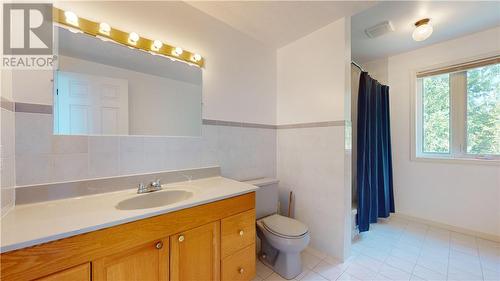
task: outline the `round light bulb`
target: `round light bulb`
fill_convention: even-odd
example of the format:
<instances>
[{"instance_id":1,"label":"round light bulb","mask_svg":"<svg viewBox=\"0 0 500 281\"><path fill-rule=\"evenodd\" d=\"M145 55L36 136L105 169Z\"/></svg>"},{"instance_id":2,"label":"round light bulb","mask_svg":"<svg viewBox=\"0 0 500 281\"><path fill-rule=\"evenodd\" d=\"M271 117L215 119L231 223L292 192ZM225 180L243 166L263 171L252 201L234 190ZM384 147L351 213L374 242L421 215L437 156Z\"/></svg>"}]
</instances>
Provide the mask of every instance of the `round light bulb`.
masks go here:
<instances>
[{"instance_id":1,"label":"round light bulb","mask_svg":"<svg viewBox=\"0 0 500 281\"><path fill-rule=\"evenodd\" d=\"M179 56L183 53L183 49L179 47L176 47L173 52L175 54L173 55Z\"/></svg>"},{"instance_id":2,"label":"round light bulb","mask_svg":"<svg viewBox=\"0 0 500 281\"><path fill-rule=\"evenodd\" d=\"M202 59L201 55L197 54L194 54L192 58L193 61L197 62L201 60Z\"/></svg>"},{"instance_id":3,"label":"round light bulb","mask_svg":"<svg viewBox=\"0 0 500 281\"><path fill-rule=\"evenodd\" d=\"M137 33L133 32L132 31L129 35L129 40L128 38L129 43L135 45L139 39L139 35Z\"/></svg>"},{"instance_id":4,"label":"round light bulb","mask_svg":"<svg viewBox=\"0 0 500 281\"><path fill-rule=\"evenodd\" d=\"M100 22L99 28L99 32L106 35L110 35L111 28L110 25L104 22L102 22L101 24Z\"/></svg>"},{"instance_id":5,"label":"round light bulb","mask_svg":"<svg viewBox=\"0 0 500 281\"><path fill-rule=\"evenodd\" d=\"M73 12L69 11L65 11L64 13L66 22L74 26L78 26L79 25L78 20L78 16Z\"/></svg>"},{"instance_id":6,"label":"round light bulb","mask_svg":"<svg viewBox=\"0 0 500 281\"><path fill-rule=\"evenodd\" d=\"M155 51L159 51L161 48L163 44L160 40L154 40L152 45L151 48L151 49Z\"/></svg>"},{"instance_id":7,"label":"round light bulb","mask_svg":"<svg viewBox=\"0 0 500 281\"><path fill-rule=\"evenodd\" d=\"M431 26L429 22L430 20L428 19L424 19L417 21L415 24L416 27L412 35L413 40L418 41L416 42L425 40L430 37L433 31L433 29L432 24Z\"/></svg>"}]
</instances>

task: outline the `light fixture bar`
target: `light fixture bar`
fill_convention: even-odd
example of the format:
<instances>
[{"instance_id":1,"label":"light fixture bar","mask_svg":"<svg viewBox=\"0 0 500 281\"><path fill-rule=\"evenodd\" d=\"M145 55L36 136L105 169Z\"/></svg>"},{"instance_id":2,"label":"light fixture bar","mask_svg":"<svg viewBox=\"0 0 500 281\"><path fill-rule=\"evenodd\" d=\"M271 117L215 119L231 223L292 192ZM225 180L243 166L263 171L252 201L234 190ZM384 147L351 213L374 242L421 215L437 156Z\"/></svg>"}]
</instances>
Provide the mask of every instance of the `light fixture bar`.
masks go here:
<instances>
[{"instance_id":1,"label":"light fixture bar","mask_svg":"<svg viewBox=\"0 0 500 281\"><path fill-rule=\"evenodd\" d=\"M53 9L53 20L54 22L68 27L74 29L78 29L85 33L93 36L97 36L107 38L121 44L134 48L143 50L151 53L151 48L155 41L141 36L134 44L129 41L130 33L119 30L112 27L110 29L109 34L107 34L100 32L101 28L101 23L95 22L84 18L78 17L78 26L66 21L65 11L55 7ZM204 67L204 58L195 53L184 50L178 55L174 50L183 50L182 49L163 43L160 49L153 51L155 53L201 67Z\"/></svg>"}]
</instances>

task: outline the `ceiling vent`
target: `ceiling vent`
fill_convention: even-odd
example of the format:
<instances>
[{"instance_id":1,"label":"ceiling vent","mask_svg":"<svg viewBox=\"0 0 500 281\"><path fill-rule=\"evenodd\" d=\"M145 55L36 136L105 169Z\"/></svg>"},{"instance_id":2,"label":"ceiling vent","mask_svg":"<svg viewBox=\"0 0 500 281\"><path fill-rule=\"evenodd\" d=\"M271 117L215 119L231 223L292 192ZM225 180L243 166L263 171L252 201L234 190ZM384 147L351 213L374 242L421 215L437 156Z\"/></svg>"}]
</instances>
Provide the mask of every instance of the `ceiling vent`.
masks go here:
<instances>
[{"instance_id":1,"label":"ceiling vent","mask_svg":"<svg viewBox=\"0 0 500 281\"><path fill-rule=\"evenodd\" d=\"M366 35L370 38L374 38L379 37L387 33L392 32L395 30L391 22L389 21L385 21L374 26L373 26L366 29L365 30Z\"/></svg>"}]
</instances>

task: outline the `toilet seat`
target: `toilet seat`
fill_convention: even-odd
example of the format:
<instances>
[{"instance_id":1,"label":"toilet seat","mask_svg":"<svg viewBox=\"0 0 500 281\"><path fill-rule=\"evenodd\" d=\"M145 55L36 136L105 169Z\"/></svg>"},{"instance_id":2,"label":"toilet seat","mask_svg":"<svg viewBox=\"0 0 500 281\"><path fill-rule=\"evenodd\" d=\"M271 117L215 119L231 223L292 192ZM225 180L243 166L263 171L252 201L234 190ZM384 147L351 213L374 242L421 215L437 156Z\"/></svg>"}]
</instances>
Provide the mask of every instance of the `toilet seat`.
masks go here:
<instances>
[{"instance_id":1,"label":"toilet seat","mask_svg":"<svg viewBox=\"0 0 500 281\"><path fill-rule=\"evenodd\" d=\"M277 236L289 239L299 239L308 233L308 227L304 224L297 220L279 215L275 214L264 218L261 220L264 227L267 230Z\"/></svg>"}]
</instances>

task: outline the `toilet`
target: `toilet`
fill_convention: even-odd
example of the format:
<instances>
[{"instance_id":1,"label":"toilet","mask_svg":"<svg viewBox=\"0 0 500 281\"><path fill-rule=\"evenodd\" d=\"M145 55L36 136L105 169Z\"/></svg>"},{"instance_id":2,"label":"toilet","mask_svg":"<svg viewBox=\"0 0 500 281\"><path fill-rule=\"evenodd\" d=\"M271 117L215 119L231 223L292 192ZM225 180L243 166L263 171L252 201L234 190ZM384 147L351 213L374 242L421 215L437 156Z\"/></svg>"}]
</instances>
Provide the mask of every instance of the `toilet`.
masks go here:
<instances>
[{"instance_id":1,"label":"toilet","mask_svg":"<svg viewBox=\"0 0 500 281\"><path fill-rule=\"evenodd\" d=\"M293 279L302 272L301 253L307 246L310 240L310 236L308 228L305 224L295 219L278 214L278 180L269 178L265 178L246 182L261 188L256 192L256 224L257 234L261 241L261 246L258 255L260 261L271 267L274 271L286 279Z\"/></svg>"}]
</instances>

